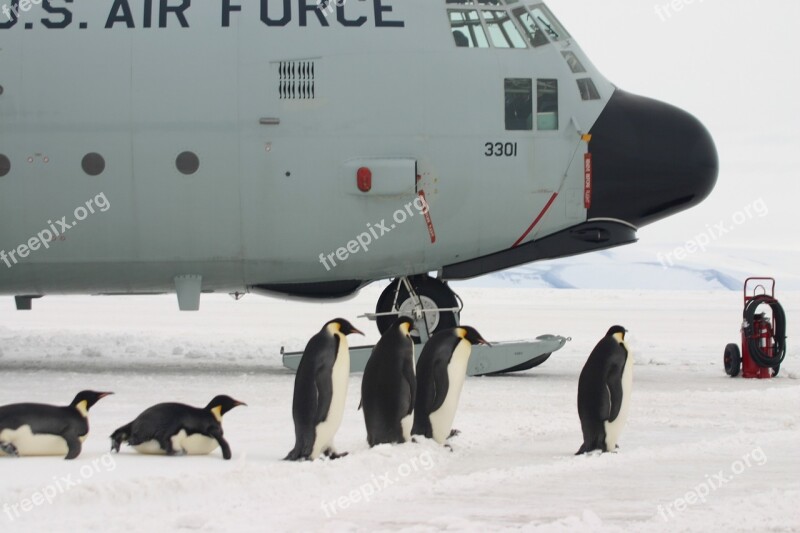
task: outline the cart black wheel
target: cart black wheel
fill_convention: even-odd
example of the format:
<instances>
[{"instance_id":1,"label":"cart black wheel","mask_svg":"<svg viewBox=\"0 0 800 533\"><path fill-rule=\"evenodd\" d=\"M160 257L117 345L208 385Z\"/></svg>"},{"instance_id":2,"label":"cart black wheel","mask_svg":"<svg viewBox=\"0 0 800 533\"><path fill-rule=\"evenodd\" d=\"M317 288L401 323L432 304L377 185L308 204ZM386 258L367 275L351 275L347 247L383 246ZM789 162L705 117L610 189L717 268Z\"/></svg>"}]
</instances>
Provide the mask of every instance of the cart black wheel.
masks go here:
<instances>
[{"instance_id":1,"label":"cart black wheel","mask_svg":"<svg viewBox=\"0 0 800 533\"><path fill-rule=\"evenodd\" d=\"M724 363L726 374L731 377L735 377L739 375L741 368L741 358L739 346L737 344L731 343L726 346L724 354Z\"/></svg>"},{"instance_id":2,"label":"cart black wheel","mask_svg":"<svg viewBox=\"0 0 800 533\"><path fill-rule=\"evenodd\" d=\"M459 303L455 294L446 283L426 275L409 277L410 282L422 302L423 308L429 309L436 308L459 308ZM396 311L407 311L408 316L413 308L413 304L409 293L400 280L396 278L382 293L377 303L376 312L381 313ZM425 315L429 331L431 336L441 330L457 326L458 322L455 312L447 311L448 312L426 313ZM387 315L377 317L377 326L381 334L385 333L396 319L396 316ZM419 336L413 335L415 342L419 341Z\"/></svg>"}]
</instances>

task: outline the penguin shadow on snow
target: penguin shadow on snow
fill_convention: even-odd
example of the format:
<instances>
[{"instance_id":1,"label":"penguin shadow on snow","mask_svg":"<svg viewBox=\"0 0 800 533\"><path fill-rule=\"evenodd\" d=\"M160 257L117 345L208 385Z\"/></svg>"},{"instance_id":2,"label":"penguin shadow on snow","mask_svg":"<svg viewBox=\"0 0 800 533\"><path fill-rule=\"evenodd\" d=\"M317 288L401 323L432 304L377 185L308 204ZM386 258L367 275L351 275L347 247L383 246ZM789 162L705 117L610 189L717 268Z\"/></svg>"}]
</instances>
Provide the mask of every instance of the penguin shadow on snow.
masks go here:
<instances>
[{"instance_id":1,"label":"penguin shadow on snow","mask_svg":"<svg viewBox=\"0 0 800 533\"><path fill-rule=\"evenodd\" d=\"M111 451L119 454L123 441L140 453L148 455L207 455L221 447L223 459L228 460L232 457L231 449L225 438L222 426L223 416L234 408L245 404L226 395L218 395L202 409L179 403L160 403L145 410L131 422L115 430L111 436Z\"/></svg>"}]
</instances>

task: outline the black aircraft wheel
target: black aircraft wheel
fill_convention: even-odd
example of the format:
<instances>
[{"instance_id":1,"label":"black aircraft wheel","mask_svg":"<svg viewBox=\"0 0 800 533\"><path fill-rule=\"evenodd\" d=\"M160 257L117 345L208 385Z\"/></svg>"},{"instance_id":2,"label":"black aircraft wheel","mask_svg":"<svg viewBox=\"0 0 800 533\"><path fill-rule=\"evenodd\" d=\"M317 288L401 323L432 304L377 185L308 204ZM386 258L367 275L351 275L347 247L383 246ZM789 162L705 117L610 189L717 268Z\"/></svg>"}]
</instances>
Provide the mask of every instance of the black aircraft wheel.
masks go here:
<instances>
[{"instance_id":1,"label":"black aircraft wheel","mask_svg":"<svg viewBox=\"0 0 800 533\"><path fill-rule=\"evenodd\" d=\"M737 344L731 343L726 346L724 354L724 363L726 374L731 377L735 377L739 375L741 368L741 358L739 346Z\"/></svg>"},{"instance_id":2,"label":"black aircraft wheel","mask_svg":"<svg viewBox=\"0 0 800 533\"><path fill-rule=\"evenodd\" d=\"M419 297L424 309L459 308L459 303L457 297L447 284L435 278L424 275L409 278L410 283ZM402 315L413 316L414 303L408 291L400 279L395 279L382 293L377 303L376 313L399 311ZM442 312L424 313L430 336L441 330L457 326L458 322L454 312ZM398 317L390 315L377 317L377 327L382 335ZM418 335L412 335L415 341L419 340Z\"/></svg>"}]
</instances>

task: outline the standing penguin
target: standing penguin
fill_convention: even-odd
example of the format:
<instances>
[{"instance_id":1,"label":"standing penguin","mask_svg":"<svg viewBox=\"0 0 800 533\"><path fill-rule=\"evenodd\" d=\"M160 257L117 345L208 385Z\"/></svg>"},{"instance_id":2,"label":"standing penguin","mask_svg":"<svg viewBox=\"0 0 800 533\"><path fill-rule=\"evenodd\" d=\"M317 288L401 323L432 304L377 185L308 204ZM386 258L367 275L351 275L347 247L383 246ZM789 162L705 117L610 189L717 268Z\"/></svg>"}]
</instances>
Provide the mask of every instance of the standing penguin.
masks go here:
<instances>
[{"instance_id":1,"label":"standing penguin","mask_svg":"<svg viewBox=\"0 0 800 533\"><path fill-rule=\"evenodd\" d=\"M304 351L296 374L292 412L294 421L296 439L294 447L284 460L315 460L322 454L334 459L344 456L336 453L333 447L333 440L342 420L350 372L350 359L347 334L364 334L346 320L339 318L326 323L320 331L310 339Z\"/></svg>"},{"instance_id":2,"label":"standing penguin","mask_svg":"<svg viewBox=\"0 0 800 533\"><path fill-rule=\"evenodd\" d=\"M615 451L618 440L628 415L632 387L633 357L625 341L626 330L620 326L613 326L608 331L605 337L600 340L590 355L580 375L577 400L584 441L576 455L598 450L605 452Z\"/></svg>"},{"instance_id":3,"label":"standing penguin","mask_svg":"<svg viewBox=\"0 0 800 533\"><path fill-rule=\"evenodd\" d=\"M436 440L440 444L444 444L445 440L451 436L452 426L466 374L473 344L491 345L473 328L468 326L461 326L440 331L429 340L424 347L417 364L417 389L414 422L412 433Z\"/></svg>"},{"instance_id":4,"label":"standing penguin","mask_svg":"<svg viewBox=\"0 0 800 533\"><path fill-rule=\"evenodd\" d=\"M408 317L399 317L386 332L375 346L364 370L362 384L362 403L367 432L367 439L370 446L388 443L401 443L410 441L416 391L414 344L410 334L414 321Z\"/></svg>"},{"instance_id":5,"label":"standing penguin","mask_svg":"<svg viewBox=\"0 0 800 533\"><path fill-rule=\"evenodd\" d=\"M29 403L12 404L0 407L0 455L21 456L59 456L64 455L66 459L74 459L80 455L83 443L89 432L88 411L96 402L113 393L109 392L98 392L86 390L78 393L69 406L58 406Z\"/></svg>"},{"instance_id":6,"label":"standing penguin","mask_svg":"<svg viewBox=\"0 0 800 533\"><path fill-rule=\"evenodd\" d=\"M132 446L140 453L152 455L206 455L221 447L224 460L229 460L232 456L229 444L224 438L221 424L223 416L234 407L247 405L225 395L218 395L204 408L198 408L179 403L161 403L146 409L134 421L119 428L111 435L111 450L119 453L122 441Z\"/></svg>"}]
</instances>

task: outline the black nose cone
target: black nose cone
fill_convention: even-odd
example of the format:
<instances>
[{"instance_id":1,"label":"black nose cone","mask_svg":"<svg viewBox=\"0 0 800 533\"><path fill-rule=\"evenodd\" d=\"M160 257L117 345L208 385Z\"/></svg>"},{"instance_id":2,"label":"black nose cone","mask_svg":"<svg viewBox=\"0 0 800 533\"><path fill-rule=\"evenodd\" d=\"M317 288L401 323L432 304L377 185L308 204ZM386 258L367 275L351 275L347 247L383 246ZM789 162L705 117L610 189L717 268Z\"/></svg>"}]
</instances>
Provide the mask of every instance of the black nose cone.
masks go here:
<instances>
[{"instance_id":1,"label":"black nose cone","mask_svg":"<svg viewBox=\"0 0 800 533\"><path fill-rule=\"evenodd\" d=\"M614 218L641 227L698 204L710 194L716 183L719 167L717 151L709 132L695 117L684 111L668 104L617 90L592 129L591 149L593 165L593 189L589 218Z\"/></svg>"}]
</instances>

